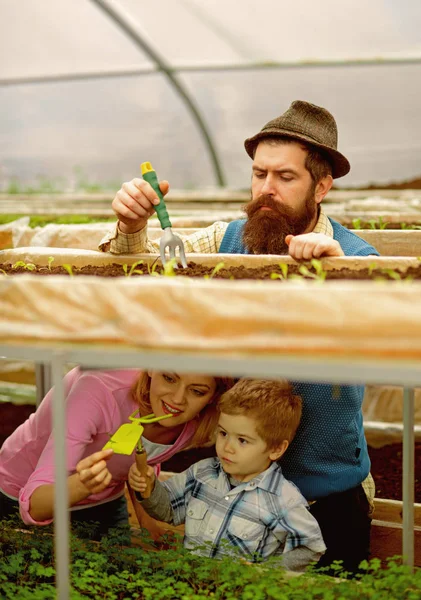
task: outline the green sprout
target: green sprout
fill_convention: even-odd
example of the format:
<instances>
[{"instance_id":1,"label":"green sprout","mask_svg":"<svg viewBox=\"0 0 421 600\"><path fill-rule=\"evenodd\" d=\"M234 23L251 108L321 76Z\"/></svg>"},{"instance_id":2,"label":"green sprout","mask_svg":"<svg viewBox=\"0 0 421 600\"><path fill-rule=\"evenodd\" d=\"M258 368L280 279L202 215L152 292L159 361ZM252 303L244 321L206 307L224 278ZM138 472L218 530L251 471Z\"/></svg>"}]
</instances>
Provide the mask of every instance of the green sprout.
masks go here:
<instances>
[{"instance_id":1,"label":"green sprout","mask_svg":"<svg viewBox=\"0 0 421 600\"><path fill-rule=\"evenodd\" d=\"M55 259L53 259L55 258L51 256L49 257L48 258L48 268L51 272L51 266Z\"/></svg>"},{"instance_id":2,"label":"green sprout","mask_svg":"<svg viewBox=\"0 0 421 600\"><path fill-rule=\"evenodd\" d=\"M15 269L21 267L25 269L26 270L32 271L36 269L36 265L32 263L26 263L23 261L17 261L17 262L13 264L12 268Z\"/></svg>"},{"instance_id":3,"label":"green sprout","mask_svg":"<svg viewBox=\"0 0 421 600\"><path fill-rule=\"evenodd\" d=\"M172 258L168 261L166 261L164 266L163 275L169 277L173 277L176 275L175 270L177 262L177 258L173 257L175 258Z\"/></svg>"},{"instance_id":4,"label":"green sprout","mask_svg":"<svg viewBox=\"0 0 421 600\"><path fill-rule=\"evenodd\" d=\"M143 264L143 259L132 264L130 270L128 270L128 265L123 263L122 267L125 274L125 276L130 277L135 273L139 274L143 274L142 270L135 268L138 266L142 264Z\"/></svg>"},{"instance_id":5,"label":"green sprout","mask_svg":"<svg viewBox=\"0 0 421 600\"><path fill-rule=\"evenodd\" d=\"M388 222L382 220L384 219L380 216L378 220L378 228L382 230L386 229Z\"/></svg>"},{"instance_id":6,"label":"green sprout","mask_svg":"<svg viewBox=\"0 0 421 600\"><path fill-rule=\"evenodd\" d=\"M157 272L158 264L158 259L157 257L152 265L152 269L151 267L148 263L147 265L148 273L150 276L154 276L158 277L161 275Z\"/></svg>"},{"instance_id":7,"label":"green sprout","mask_svg":"<svg viewBox=\"0 0 421 600\"><path fill-rule=\"evenodd\" d=\"M72 266L69 264L63 264L62 266L66 271L69 275L71 277L73 277L74 276Z\"/></svg>"},{"instance_id":8,"label":"green sprout","mask_svg":"<svg viewBox=\"0 0 421 600\"><path fill-rule=\"evenodd\" d=\"M280 263L279 266L281 270L281 273L271 273L270 278L274 280L276 279L285 280L288 278L288 265L285 263Z\"/></svg>"},{"instance_id":9,"label":"green sprout","mask_svg":"<svg viewBox=\"0 0 421 600\"><path fill-rule=\"evenodd\" d=\"M373 263L370 263L368 267L368 275L371 276L373 272L377 267L377 265L374 261Z\"/></svg>"},{"instance_id":10,"label":"green sprout","mask_svg":"<svg viewBox=\"0 0 421 600\"><path fill-rule=\"evenodd\" d=\"M224 262L220 262L215 266L210 275L204 275L204 279L211 279L225 266Z\"/></svg>"},{"instance_id":11,"label":"green sprout","mask_svg":"<svg viewBox=\"0 0 421 600\"><path fill-rule=\"evenodd\" d=\"M356 219L352 219L352 224L354 229L357 230L362 229L362 222L361 218L354 218Z\"/></svg>"},{"instance_id":12,"label":"green sprout","mask_svg":"<svg viewBox=\"0 0 421 600\"><path fill-rule=\"evenodd\" d=\"M8 277L8 275L5 270L1 269L0 270L0 274L1 272L4 276Z\"/></svg>"},{"instance_id":13,"label":"green sprout","mask_svg":"<svg viewBox=\"0 0 421 600\"><path fill-rule=\"evenodd\" d=\"M325 280L327 275L326 271L324 271L321 260L315 259L311 259L311 265L314 269L315 273L311 272L305 265L300 265L299 272L302 276L310 278L321 282Z\"/></svg>"}]
</instances>

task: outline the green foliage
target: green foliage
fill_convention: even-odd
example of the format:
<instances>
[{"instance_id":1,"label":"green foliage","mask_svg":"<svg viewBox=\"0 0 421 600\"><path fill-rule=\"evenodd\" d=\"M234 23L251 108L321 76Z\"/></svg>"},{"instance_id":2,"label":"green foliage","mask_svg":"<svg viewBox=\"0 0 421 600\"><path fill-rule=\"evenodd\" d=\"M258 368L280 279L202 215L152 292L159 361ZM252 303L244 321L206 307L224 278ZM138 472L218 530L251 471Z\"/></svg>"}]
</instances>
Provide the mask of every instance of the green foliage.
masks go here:
<instances>
[{"instance_id":1,"label":"green foliage","mask_svg":"<svg viewBox=\"0 0 421 600\"><path fill-rule=\"evenodd\" d=\"M204 275L204 279L212 279L223 267L224 269L225 263L223 262L219 262L214 268L211 273L210 275Z\"/></svg>"},{"instance_id":2,"label":"green foliage","mask_svg":"<svg viewBox=\"0 0 421 600\"><path fill-rule=\"evenodd\" d=\"M26 263L23 261L18 261L11 266L13 267L11 268L16 269L20 267L24 268L25 270L32 271L36 269L36 265L32 263Z\"/></svg>"},{"instance_id":3,"label":"green foliage","mask_svg":"<svg viewBox=\"0 0 421 600\"><path fill-rule=\"evenodd\" d=\"M323 269L322 262L317 259L312 259L310 263L314 270L314 272L310 270L307 266L303 265L299 266L299 273L304 277L316 280L317 281L322 282L326 279L327 273Z\"/></svg>"},{"instance_id":4,"label":"green foliage","mask_svg":"<svg viewBox=\"0 0 421 600\"><path fill-rule=\"evenodd\" d=\"M270 277L272 278L270 279L277 279L286 280L288 277L288 264L282 263L280 263L279 266L281 270L281 273L271 273Z\"/></svg>"},{"instance_id":5,"label":"green foliage","mask_svg":"<svg viewBox=\"0 0 421 600\"><path fill-rule=\"evenodd\" d=\"M139 274L143 274L142 270L135 268L138 266L142 264L143 264L143 259L132 264L130 270L128 269L128 265L123 263L122 267L125 274L125 276L130 277L135 273Z\"/></svg>"},{"instance_id":6,"label":"green foliage","mask_svg":"<svg viewBox=\"0 0 421 600\"><path fill-rule=\"evenodd\" d=\"M362 563L362 575L356 580L337 579L312 571L298 577L288 577L275 562L247 564L230 556L221 560L205 558L189 552L179 546L162 549L149 540L149 548L124 545L125 537L116 530L100 543L80 538L77 529L70 542L71 560L71 600L91 599L124 600L274 600L419 600L421 592L421 570L416 568L414 574L396 557L389 560L387 568L382 569L378 559ZM55 597L55 570L53 556L53 540L51 527L22 528L15 529L16 524L4 522L0 524L0 586L2 600L50 600ZM341 566L337 565L337 575L341 576Z\"/></svg>"},{"instance_id":7,"label":"green foliage","mask_svg":"<svg viewBox=\"0 0 421 600\"><path fill-rule=\"evenodd\" d=\"M74 276L72 266L69 264L63 264L62 267L66 270L70 277L72 277Z\"/></svg>"},{"instance_id":8,"label":"green foliage","mask_svg":"<svg viewBox=\"0 0 421 600\"><path fill-rule=\"evenodd\" d=\"M356 219L352 219L352 224L354 229L357 230L363 229L362 228L362 222L361 218L354 218Z\"/></svg>"}]
</instances>

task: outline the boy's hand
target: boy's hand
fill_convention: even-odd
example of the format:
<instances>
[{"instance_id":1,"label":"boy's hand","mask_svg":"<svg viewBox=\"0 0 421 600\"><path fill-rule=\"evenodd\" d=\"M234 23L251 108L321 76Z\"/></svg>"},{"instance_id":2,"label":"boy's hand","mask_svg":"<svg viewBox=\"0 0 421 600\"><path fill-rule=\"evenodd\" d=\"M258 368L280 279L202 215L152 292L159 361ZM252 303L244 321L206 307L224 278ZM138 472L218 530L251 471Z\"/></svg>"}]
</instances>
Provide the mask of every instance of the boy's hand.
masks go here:
<instances>
[{"instance_id":1,"label":"boy's hand","mask_svg":"<svg viewBox=\"0 0 421 600\"><path fill-rule=\"evenodd\" d=\"M117 193L112 203L112 208L119 220L119 229L124 233L133 233L144 228L149 218L155 211L155 207L160 201L156 193L148 182L140 178L136 178L131 181L124 183L121 188ZM169 185L167 181L161 181L159 185L163 195L167 194L169 189Z\"/></svg>"},{"instance_id":2,"label":"boy's hand","mask_svg":"<svg viewBox=\"0 0 421 600\"><path fill-rule=\"evenodd\" d=\"M111 481L112 475L108 469L106 461L110 459L113 454L113 449L108 449L99 451L79 461L76 467L76 471L82 484L89 490L89 494L97 494L107 488Z\"/></svg>"},{"instance_id":3,"label":"boy's hand","mask_svg":"<svg viewBox=\"0 0 421 600\"><path fill-rule=\"evenodd\" d=\"M147 479L151 482L150 483L152 488L155 480L155 475L153 467L149 466L147 468L147 478L142 477L135 463L133 463L129 470L128 479L129 484L132 489L143 494L147 488Z\"/></svg>"}]
</instances>

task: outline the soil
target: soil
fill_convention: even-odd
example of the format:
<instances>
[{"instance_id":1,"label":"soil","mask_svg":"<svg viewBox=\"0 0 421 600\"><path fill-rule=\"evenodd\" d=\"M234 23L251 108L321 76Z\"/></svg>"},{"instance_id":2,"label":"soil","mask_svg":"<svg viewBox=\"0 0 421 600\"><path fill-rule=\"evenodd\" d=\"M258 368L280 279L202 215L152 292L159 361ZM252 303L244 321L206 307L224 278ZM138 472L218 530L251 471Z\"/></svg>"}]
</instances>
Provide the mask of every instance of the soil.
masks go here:
<instances>
[{"instance_id":1,"label":"soil","mask_svg":"<svg viewBox=\"0 0 421 600\"><path fill-rule=\"evenodd\" d=\"M253 268L239 266L219 269L216 273L213 268L189 262L186 269L181 268L173 270L176 276L221 279L246 279L253 280L272 279L279 282L284 279L281 269L277 264ZM326 271L326 280L340 279L357 280L364 280L383 279L388 280L405 278L421 279L421 264L420 267L410 267L402 276L390 269L366 269L358 270L345 269ZM81 267L72 267L73 276L81 276L85 275L105 277L121 277L127 276L122 265L114 263L108 265L98 266L88 265ZM9 275L28 273L36 275L70 275L62 266L50 267L37 267L33 270L28 270L23 267L14 267L9 264L0 264L0 270ZM288 277L298 274L300 278L315 279L316 273L314 267L307 267L312 275L299 275L299 270L303 265L288 265ZM150 276L147 266L139 265L130 277ZM158 267L155 272L162 275L162 268ZM375 259L373 255L373 265L375 265ZM131 270L129 265L127 271Z\"/></svg>"},{"instance_id":2,"label":"soil","mask_svg":"<svg viewBox=\"0 0 421 600\"><path fill-rule=\"evenodd\" d=\"M402 444L397 443L376 449L369 447L369 452L372 463L371 471L376 484L376 497L388 499L402 500ZM0 448L7 437L36 410L34 405L15 405L9 402L0 403ZM162 469L166 471L180 472L199 460L215 455L215 447L197 448L178 453L162 464ZM421 443L417 443L415 453L415 502L421 503Z\"/></svg>"}]
</instances>

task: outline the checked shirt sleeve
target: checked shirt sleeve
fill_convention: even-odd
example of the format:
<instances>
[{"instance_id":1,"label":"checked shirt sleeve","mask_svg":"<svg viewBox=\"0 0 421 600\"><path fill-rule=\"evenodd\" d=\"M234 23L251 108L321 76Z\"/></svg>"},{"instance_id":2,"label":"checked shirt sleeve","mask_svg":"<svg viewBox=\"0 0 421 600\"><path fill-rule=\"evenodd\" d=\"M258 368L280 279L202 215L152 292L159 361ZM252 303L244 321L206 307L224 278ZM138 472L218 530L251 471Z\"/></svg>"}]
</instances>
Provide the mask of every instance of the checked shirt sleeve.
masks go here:
<instances>
[{"instance_id":1,"label":"checked shirt sleeve","mask_svg":"<svg viewBox=\"0 0 421 600\"><path fill-rule=\"evenodd\" d=\"M279 521L274 530L274 534L280 538L284 537L286 531L287 535L283 552L285 554L304 546L315 554L312 560L316 560L326 551L326 547L322 537L321 531L317 521L309 511L304 503L300 503L293 506L284 512L283 516Z\"/></svg>"},{"instance_id":2,"label":"checked shirt sleeve","mask_svg":"<svg viewBox=\"0 0 421 600\"><path fill-rule=\"evenodd\" d=\"M130 234L125 234L120 231L117 224L112 231L106 234L99 244L99 250L105 252L110 252L114 254L120 254L143 253L155 254L159 253L159 249L160 239L149 240L147 233L147 227L138 232ZM217 253L229 223L218 221L206 228L200 229L194 233L189 235L179 235L184 244L185 251L188 253Z\"/></svg>"}]
</instances>

